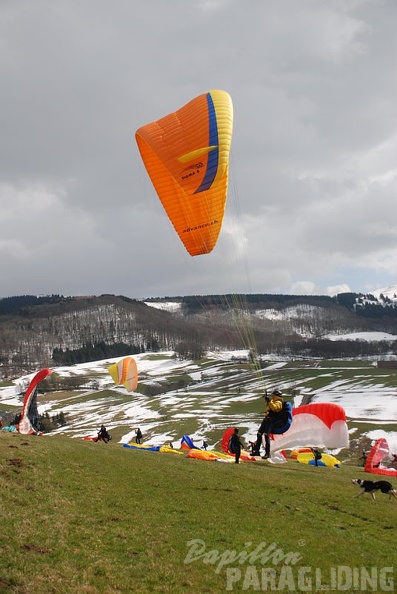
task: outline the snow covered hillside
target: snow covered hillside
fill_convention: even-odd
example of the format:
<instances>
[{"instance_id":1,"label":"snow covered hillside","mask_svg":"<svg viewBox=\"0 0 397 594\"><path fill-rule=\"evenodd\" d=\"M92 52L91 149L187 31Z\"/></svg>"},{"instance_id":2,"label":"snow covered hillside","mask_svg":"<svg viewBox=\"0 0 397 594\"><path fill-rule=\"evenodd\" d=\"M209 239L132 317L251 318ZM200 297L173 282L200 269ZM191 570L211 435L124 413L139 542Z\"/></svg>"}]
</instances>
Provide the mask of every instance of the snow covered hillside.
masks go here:
<instances>
[{"instance_id":1,"label":"snow covered hillside","mask_svg":"<svg viewBox=\"0 0 397 594\"><path fill-rule=\"evenodd\" d=\"M0 300L0 380L16 376L28 370L56 365L62 365L136 352L174 350L184 357L198 358L208 350L254 349L266 358L274 354L300 356L331 358L335 356L397 356L397 346L394 339L397 334L397 312L392 301L379 290L379 301L372 295L341 294L334 298L327 296L261 295L232 295L194 296L138 300L112 295L72 297L54 296L36 296L13 297ZM343 339L343 335L370 331L382 332L386 340L378 343L374 349L371 343L361 344L361 335L342 348L327 339L331 335ZM394 295L394 287L389 287L387 294Z\"/></svg>"},{"instance_id":2,"label":"snow covered hillside","mask_svg":"<svg viewBox=\"0 0 397 594\"><path fill-rule=\"evenodd\" d=\"M246 362L247 351L208 353L208 359L199 365L189 360L178 360L172 352L134 355L139 369L139 384L136 392L129 394L123 387L115 386L107 370L108 366L118 358L68 367L58 367L52 370L61 376L79 375L87 380L84 388L75 392L51 393L39 395L39 413L47 413L51 416L62 411L68 423L48 436L59 433L79 438L96 433L101 424L105 424L110 431L115 433L121 442L128 442L134 437L136 428L141 427L145 443L160 444L171 442L177 447L183 434L189 434L200 446L205 439L212 447L218 446L225 428L239 425L242 437L248 441L254 439L263 414L264 404L262 397L264 388L278 387L298 405L304 397L314 402L334 402L344 407L348 417L353 423L352 438L362 423L370 438L386 435L391 448L397 451L397 376L395 370L378 370L371 363L349 362L323 365L319 362L268 361L260 376ZM0 388L0 405L2 409L14 407L17 412L21 409L22 400L18 393L31 377L27 376L18 379L12 386ZM156 387L156 395L148 395L151 387ZM185 379L185 386L179 387L181 378Z\"/></svg>"},{"instance_id":3,"label":"snow covered hillside","mask_svg":"<svg viewBox=\"0 0 397 594\"><path fill-rule=\"evenodd\" d=\"M379 299L381 295L391 300L392 302L397 303L397 285L393 285L381 289L377 289L373 291L369 292L378 299Z\"/></svg>"}]
</instances>

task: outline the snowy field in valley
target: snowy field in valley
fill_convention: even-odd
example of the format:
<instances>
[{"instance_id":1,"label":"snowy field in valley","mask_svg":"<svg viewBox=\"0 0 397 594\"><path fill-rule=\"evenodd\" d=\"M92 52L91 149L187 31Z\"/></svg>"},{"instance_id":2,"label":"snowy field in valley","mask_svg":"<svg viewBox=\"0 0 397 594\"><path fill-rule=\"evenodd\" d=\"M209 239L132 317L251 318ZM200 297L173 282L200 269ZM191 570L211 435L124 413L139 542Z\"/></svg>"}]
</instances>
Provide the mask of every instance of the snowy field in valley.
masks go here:
<instances>
[{"instance_id":1,"label":"snowy field in valley","mask_svg":"<svg viewBox=\"0 0 397 594\"><path fill-rule=\"evenodd\" d=\"M355 362L349 364L351 373L348 378L340 379L336 368L322 374L326 379L325 385L314 392L310 386L311 376L306 373L304 381L293 383L287 361L268 361L262 377L256 377L254 372L232 363L239 359L245 360L248 352L226 352L208 353L209 363L201 367L188 360L177 360L172 352L134 355L139 371L139 381L149 386L182 374L190 376L191 384L185 388L168 390L155 396L146 396L138 392L129 393L122 387L114 385L107 368L119 358L52 369L61 376L87 376L87 386L75 392L65 393L58 400L56 393L39 395L39 414L47 413L51 416L63 411L68 424L47 435L63 434L78 438L95 434L102 423L111 431L116 427L122 429L121 444L133 440L137 426L141 428L147 444L160 445L171 442L177 448L183 434L188 433L199 447L205 439L211 448L218 447L221 436L227 427L239 425L242 438L253 442L264 411L263 387L299 388L300 395L295 396L295 406L299 405L303 395L310 395L312 402L334 402L344 408L349 419L370 423L373 427L367 434L372 440L384 435L388 440L391 450L397 452L397 431L384 430L384 425L397 425L397 389L388 385L385 370L385 383L378 374L376 385L361 377L358 364L355 378ZM20 394L27 386L33 374L15 380L12 386L0 388L0 403L3 409L8 406L22 408L22 398ZM378 334L371 339L386 339ZM94 377L95 391L90 386ZM348 337L354 341L354 334ZM316 370L313 366L313 378Z\"/></svg>"}]
</instances>

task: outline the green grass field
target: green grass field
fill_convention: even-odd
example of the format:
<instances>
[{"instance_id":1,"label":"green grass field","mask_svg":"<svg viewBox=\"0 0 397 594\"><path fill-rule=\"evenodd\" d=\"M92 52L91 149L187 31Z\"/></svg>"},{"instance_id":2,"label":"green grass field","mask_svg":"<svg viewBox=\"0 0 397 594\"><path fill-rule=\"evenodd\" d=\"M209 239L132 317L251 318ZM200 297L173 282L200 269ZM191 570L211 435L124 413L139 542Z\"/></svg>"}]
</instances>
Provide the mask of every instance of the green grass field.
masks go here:
<instances>
[{"instance_id":1,"label":"green grass field","mask_svg":"<svg viewBox=\"0 0 397 594\"><path fill-rule=\"evenodd\" d=\"M0 432L0 592L13 594L186 593L204 593L274 591L322 592L326 586L336 591L382 592L395 590L395 560L397 501L380 494L374 503L369 496L354 498L359 489L350 482L352 478L369 477L352 461L339 469L310 467L293 461L280 465L271 465L264 461L237 465L188 459L184 456L126 449L114 440L107 445L59 436L29 436Z\"/></svg>"}]
</instances>

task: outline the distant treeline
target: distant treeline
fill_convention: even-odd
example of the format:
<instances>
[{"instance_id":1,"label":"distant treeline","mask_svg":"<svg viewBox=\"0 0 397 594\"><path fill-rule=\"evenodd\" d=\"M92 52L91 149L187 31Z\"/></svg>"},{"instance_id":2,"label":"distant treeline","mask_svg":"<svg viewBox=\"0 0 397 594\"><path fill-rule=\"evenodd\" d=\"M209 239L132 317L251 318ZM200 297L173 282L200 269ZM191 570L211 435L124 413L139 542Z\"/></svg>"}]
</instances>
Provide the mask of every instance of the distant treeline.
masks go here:
<instances>
[{"instance_id":1,"label":"distant treeline","mask_svg":"<svg viewBox=\"0 0 397 594\"><path fill-rule=\"evenodd\" d=\"M145 352L144 345L137 345L121 343L111 344L107 344L103 341L101 341L96 343L83 345L83 347L76 349L68 349L54 348L52 358L55 364L60 365L71 365L106 359L111 358L128 356L129 355Z\"/></svg>"},{"instance_id":2,"label":"distant treeline","mask_svg":"<svg viewBox=\"0 0 397 594\"><path fill-rule=\"evenodd\" d=\"M66 415L61 411L61 412L54 415L50 416L48 412L40 415L39 416L38 426L40 431L47 433L52 431L67 424Z\"/></svg>"},{"instance_id":3,"label":"distant treeline","mask_svg":"<svg viewBox=\"0 0 397 594\"><path fill-rule=\"evenodd\" d=\"M371 294L366 295L351 292L342 293L332 297L328 296L308 295L249 294L196 296L188 296L180 298L184 313L196 313L203 309L214 307L226 310L233 306L245 307L249 310L261 307L277 307L281 309L285 307L305 304L325 308L338 305L362 317L373 319L387 318L397 319L397 306L388 298L381 296L379 300Z\"/></svg>"},{"instance_id":4,"label":"distant treeline","mask_svg":"<svg viewBox=\"0 0 397 594\"><path fill-rule=\"evenodd\" d=\"M392 305L386 306L386 307L372 303L365 303L356 308L357 315L367 318L373 319L388 318L397 319L397 308Z\"/></svg>"},{"instance_id":5,"label":"distant treeline","mask_svg":"<svg viewBox=\"0 0 397 594\"><path fill-rule=\"evenodd\" d=\"M232 306L245 306L249 309L253 309L265 304L268 306L269 303L282 306L301 304L315 305L325 307L335 304L335 299L328 296L313 296L258 294L228 294L224 295L188 296L180 298L184 310L193 313L202 309L214 307L228 309Z\"/></svg>"},{"instance_id":6,"label":"distant treeline","mask_svg":"<svg viewBox=\"0 0 397 594\"><path fill-rule=\"evenodd\" d=\"M312 338L305 340L304 343L295 341L287 342L279 349L278 353L296 357L334 359L339 359L363 357L386 356L395 356L397 353L397 346L396 342L380 341L370 342L359 340L322 340Z\"/></svg>"},{"instance_id":7,"label":"distant treeline","mask_svg":"<svg viewBox=\"0 0 397 594\"><path fill-rule=\"evenodd\" d=\"M70 297L67 298L59 295L35 296L31 295L24 295L22 296L9 297L0 299L0 315L6 315L12 313L24 314L24 310L30 307L46 304L54 304L73 299Z\"/></svg>"},{"instance_id":8,"label":"distant treeline","mask_svg":"<svg viewBox=\"0 0 397 594\"><path fill-rule=\"evenodd\" d=\"M332 297L323 295L295 295L273 294L250 294L198 295L179 297L149 298L145 301L164 301L171 300L180 301L185 314L196 313L203 309L214 307L227 310L232 306L245 307L249 309L272 306L282 308L288 306L306 304L325 308L334 305L338 305L346 308L360 316L375 319L386 317L397 318L397 310L392 301L382 295L379 300L372 295L364 295L360 293L347 292L338 294ZM23 315L28 315L28 309L35 306L44 305L51 305L73 301L80 298L68 297L54 294L44 296L24 295L4 298L0 299L0 315L14 314ZM117 297L128 303L138 303L139 301L122 296ZM113 295L107 294L100 297L116 297Z\"/></svg>"},{"instance_id":9,"label":"distant treeline","mask_svg":"<svg viewBox=\"0 0 397 594\"><path fill-rule=\"evenodd\" d=\"M372 293L366 295L354 293L343 293L345 294L340 294L333 298L338 305L344 306L353 311L359 316L371 319L389 318L396 319L397 317L397 308L391 299L381 294L378 300Z\"/></svg>"}]
</instances>

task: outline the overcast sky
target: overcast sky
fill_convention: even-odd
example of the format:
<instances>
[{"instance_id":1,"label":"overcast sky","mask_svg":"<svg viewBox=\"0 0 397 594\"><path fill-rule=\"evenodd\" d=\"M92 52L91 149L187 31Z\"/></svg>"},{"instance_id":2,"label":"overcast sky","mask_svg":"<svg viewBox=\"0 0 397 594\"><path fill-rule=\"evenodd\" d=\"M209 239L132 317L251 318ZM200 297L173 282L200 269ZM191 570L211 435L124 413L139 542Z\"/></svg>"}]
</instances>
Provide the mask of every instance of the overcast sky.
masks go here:
<instances>
[{"instance_id":1,"label":"overcast sky","mask_svg":"<svg viewBox=\"0 0 397 594\"><path fill-rule=\"evenodd\" d=\"M362 292L397 284L397 1L386 0L0 0L0 297L27 294L95 295L110 293L136 298L200 294L253 293L331 294L344 291ZM235 109L227 209L219 241L211 254L195 257L188 255L167 217L142 164L134 136L136 129L181 107L196 96L214 88L229 92Z\"/></svg>"}]
</instances>

